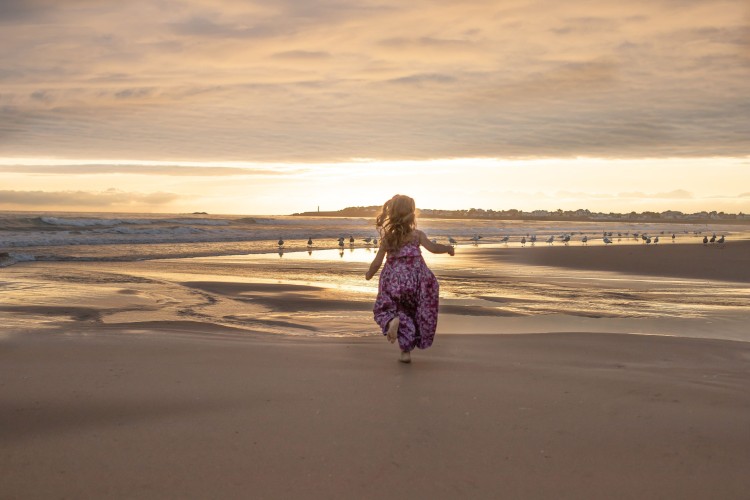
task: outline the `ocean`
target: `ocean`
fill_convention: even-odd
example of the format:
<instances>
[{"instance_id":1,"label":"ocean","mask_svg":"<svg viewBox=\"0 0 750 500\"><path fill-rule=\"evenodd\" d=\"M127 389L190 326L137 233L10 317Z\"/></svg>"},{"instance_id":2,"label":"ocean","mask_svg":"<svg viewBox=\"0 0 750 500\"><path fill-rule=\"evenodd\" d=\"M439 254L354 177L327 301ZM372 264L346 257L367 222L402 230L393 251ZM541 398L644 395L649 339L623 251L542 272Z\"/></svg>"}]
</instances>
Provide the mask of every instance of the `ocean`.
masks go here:
<instances>
[{"instance_id":1,"label":"ocean","mask_svg":"<svg viewBox=\"0 0 750 500\"><path fill-rule=\"evenodd\" d=\"M46 213L0 212L0 253L6 254L0 259L0 267L27 261L131 261L228 255L243 255L279 252L278 239L284 239L283 252L306 251L308 239L313 239L313 250L338 249L338 238L346 238L346 248L350 248L349 239L354 238L356 247L368 246L364 239L378 237L372 219L356 218L182 214L96 213ZM588 245L603 245L603 235L611 233L612 244L642 243L641 235L659 236L662 243L671 242L673 233L676 241L696 240L706 234L742 235L743 226L663 223L628 223L613 221L571 222L421 219L418 226L432 238L446 244L450 236L460 244L471 244L474 237L481 236L480 244L498 244L507 236L509 246L521 246L521 238L526 237L528 246L532 237L537 237L536 245L544 244L552 236L555 244L563 244L566 234L570 239L569 244L580 244L585 235Z\"/></svg>"}]
</instances>

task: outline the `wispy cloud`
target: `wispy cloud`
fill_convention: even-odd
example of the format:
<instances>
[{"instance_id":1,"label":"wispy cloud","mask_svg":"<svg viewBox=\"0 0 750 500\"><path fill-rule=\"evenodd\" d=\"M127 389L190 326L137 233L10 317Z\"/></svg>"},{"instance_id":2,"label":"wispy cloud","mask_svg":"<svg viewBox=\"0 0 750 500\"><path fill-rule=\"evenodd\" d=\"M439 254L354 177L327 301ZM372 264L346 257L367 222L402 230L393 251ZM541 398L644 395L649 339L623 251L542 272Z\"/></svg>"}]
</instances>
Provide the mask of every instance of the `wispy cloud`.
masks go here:
<instances>
[{"instance_id":1,"label":"wispy cloud","mask_svg":"<svg viewBox=\"0 0 750 500\"><path fill-rule=\"evenodd\" d=\"M291 50L280 52L271 55L271 57L278 59L295 60L319 60L331 58L331 53L324 51Z\"/></svg>"},{"instance_id":2,"label":"wispy cloud","mask_svg":"<svg viewBox=\"0 0 750 500\"><path fill-rule=\"evenodd\" d=\"M613 193L589 191L557 191L553 197L569 199L590 200L656 200L691 200L695 198L694 194L686 190L678 189L667 192L648 192L634 191Z\"/></svg>"},{"instance_id":3,"label":"wispy cloud","mask_svg":"<svg viewBox=\"0 0 750 500\"><path fill-rule=\"evenodd\" d=\"M219 177L234 176L243 177L272 176L272 177L297 174L307 172L305 168L277 170L271 169L211 166L206 167L170 165L93 164L74 164L70 165L0 165L0 172L5 173L35 174L48 175L95 175L118 174L161 176L208 177Z\"/></svg>"},{"instance_id":4,"label":"wispy cloud","mask_svg":"<svg viewBox=\"0 0 750 500\"><path fill-rule=\"evenodd\" d=\"M624 192L617 195L620 198L631 198L636 199L640 198L655 199L669 199L680 200L691 199L694 197L693 193L681 189L671 191L669 192L647 193L641 192Z\"/></svg>"},{"instance_id":5,"label":"wispy cloud","mask_svg":"<svg viewBox=\"0 0 750 500\"><path fill-rule=\"evenodd\" d=\"M102 192L74 191L30 191L0 190L0 206L26 206L40 208L51 207L90 207L100 209L107 209L116 206L130 207L137 206L161 206L175 201L181 196L171 193L139 193L125 192L112 189Z\"/></svg>"}]
</instances>

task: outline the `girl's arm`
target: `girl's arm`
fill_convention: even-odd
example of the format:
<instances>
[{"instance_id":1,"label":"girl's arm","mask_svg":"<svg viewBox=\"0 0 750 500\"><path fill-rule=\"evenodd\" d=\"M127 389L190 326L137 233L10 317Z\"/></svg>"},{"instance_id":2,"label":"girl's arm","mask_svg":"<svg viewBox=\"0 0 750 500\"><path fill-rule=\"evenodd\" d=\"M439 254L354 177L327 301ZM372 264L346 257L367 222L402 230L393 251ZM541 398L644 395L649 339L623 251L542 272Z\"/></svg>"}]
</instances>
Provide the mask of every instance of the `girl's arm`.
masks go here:
<instances>
[{"instance_id":1,"label":"girl's arm","mask_svg":"<svg viewBox=\"0 0 750 500\"><path fill-rule=\"evenodd\" d=\"M426 235L422 231L418 231L420 243L422 246L432 253L440 254L441 253L447 253L452 256L454 255L454 248L450 245L446 245L434 243L428 239Z\"/></svg>"},{"instance_id":2,"label":"girl's arm","mask_svg":"<svg viewBox=\"0 0 750 500\"><path fill-rule=\"evenodd\" d=\"M377 254L365 275L366 279L369 280L373 277L380 267L383 261L386 252L385 248L381 246L379 249Z\"/></svg>"}]
</instances>

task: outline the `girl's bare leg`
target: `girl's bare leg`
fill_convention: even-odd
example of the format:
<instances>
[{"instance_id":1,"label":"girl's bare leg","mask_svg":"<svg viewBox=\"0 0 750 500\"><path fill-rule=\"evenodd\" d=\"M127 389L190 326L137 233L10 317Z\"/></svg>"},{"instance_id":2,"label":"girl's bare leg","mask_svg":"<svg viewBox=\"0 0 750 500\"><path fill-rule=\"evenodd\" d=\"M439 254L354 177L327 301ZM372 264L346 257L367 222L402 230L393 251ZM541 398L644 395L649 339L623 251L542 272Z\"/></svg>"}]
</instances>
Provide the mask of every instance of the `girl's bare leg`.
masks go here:
<instances>
[{"instance_id":1,"label":"girl's bare leg","mask_svg":"<svg viewBox=\"0 0 750 500\"><path fill-rule=\"evenodd\" d=\"M397 315L388 323L387 337L390 343L394 343L397 339L400 320Z\"/></svg>"}]
</instances>

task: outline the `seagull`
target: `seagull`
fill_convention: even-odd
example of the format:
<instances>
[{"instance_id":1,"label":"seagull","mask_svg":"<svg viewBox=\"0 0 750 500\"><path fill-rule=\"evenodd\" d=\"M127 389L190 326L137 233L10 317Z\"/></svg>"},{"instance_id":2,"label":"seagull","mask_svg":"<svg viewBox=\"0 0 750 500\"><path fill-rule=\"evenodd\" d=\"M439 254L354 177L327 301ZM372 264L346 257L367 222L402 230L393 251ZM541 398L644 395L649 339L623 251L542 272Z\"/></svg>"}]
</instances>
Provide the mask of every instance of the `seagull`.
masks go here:
<instances>
[{"instance_id":1,"label":"seagull","mask_svg":"<svg viewBox=\"0 0 750 500\"><path fill-rule=\"evenodd\" d=\"M284 241L281 237L278 241L278 245L279 247L283 247L284 243Z\"/></svg>"},{"instance_id":2,"label":"seagull","mask_svg":"<svg viewBox=\"0 0 750 500\"><path fill-rule=\"evenodd\" d=\"M434 244L437 244L437 240L438 239L434 238L432 240L431 238L431 242Z\"/></svg>"},{"instance_id":3,"label":"seagull","mask_svg":"<svg viewBox=\"0 0 750 500\"><path fill-rule=\"evenodd\" d=\"M340 237L338 241L338 246L341 248L339 249L343 249L344 245L344 238L342 237Z\"/></svg>"},{"instance_id":4,"label":"seagull","mask_svg":"<svg viewBox=\"0 0 750 500\"><path fill-rule=\"evenodd\" d=\"M309 238L307 242L307 246L310 247L312 247L313 246L313 242L311 238Z\"/></svg>"},{"instance_id":5,"label":"seagull","mask_svg":"<svg viewBox=\"0 0 750 500\"><path fill-rule=\"evenodd\" d=\"M373 245L377 247L378 246L378 242L377 238L373 238Z\"/></svg>"},{"instance_id":6,"label":"seagull","mask_svg":"<svg viewBox=\"0 0 750 500\"><path fill-rule=\"evenodd\" d=\"M584 235L581 240L584 245L586 245L588 240L588 237L585 235Z\"/></svg>"},{"instance_id":7,"label":"seagull","mask_svg":"<svg viewBox=\"0 0 750 500\"><path fill-rule=\"evenodd\" d=\"M501 239L501 243L503 243L507 245L507 244L509 240L509 236L506 236Z\"/></svg>"},{"instance_id":8,"label":"seagull","mask_svg":"<svg viewBox=\"0 0 750 500\"><path fill-rule=\"evenodd\" d=\"M605 247L607 244L611 244L612 242L609 238L605 236L603 239L603 242L605 243Z\"/></svg>"},{"instance_id":9,"label":"seagull","mask_svg":"<svg viewBox=\"0 0 750 500\"><path fill-rule=\"evenodd\" d=\"M456 240L453 238L449 236L448 239L449 243L453 245L457 244Z\"/></svg>"},{"instance_id":10,"label":"seagull","mask_svg":"<svg viewBox=\"0 0 750 500\"><path fill-rule=\"evenodd\" d=\"M525 246L526 242L526 237L522 237L521 241L521 245L524 246Z\"/></svg>"},{"instance_id":11,"label":"seagull","mask_svg":"<svg viewBox=\"0 0 750 500\"><path fill-rule=\"evenodd\" d=\"M673 233L671 237L672 241L674 242L676 237L677 236Z\"/></svg>"},{"instance_id":12,"label":"seagull","mask_svg":"<svg viewBox=\"0 0 750 500\"><path fill-rule=\"evenodd\" d=\"M717 241L718 244L723 244L725 241L725 237L723 234Z\"/></svg>"},{"instance_id":13,"label":"seagull","mask_svg":"<svg viewBox=\"0 0 750 500\"><path fill-rule=\"evenodd\" d=\"M646 240L646 244L648 245L652 243L652 241L651 237L648 237Z\"/></svg>"},{"instance_id":14,"label":"seagull","mask_svg":"<svg viewBox=\"0 0 750 500\"><path fill-rule=\"evenodd\" d=\"M371 237L366 237L368 238L363 239L364 242L369 245L371 243L372 239Z\"/></svg>"},{"instance_id":15,"label":"seagull","mask_svg":"<svg viewBox=\"0 0 750 500\"><path fill-rule=\"evenodd\" d=\"M352 237L354 236L350 236L349 241L350 245L354 245L355 241L356 240Z\"/></svg>"},{"instance_id":16,"label":"seagull","mask_svg":"<svg viewBox=\"0 0 750 500\"><path fill-rule=\"evenodd\" d=\"M703 244L706 245L708 242L709 241L707 236L704 236L703 240Z\"/></svg>"},{"instance_id":17,"label":"seagull","mask_svg":"<svg viewBox=\"0 0 750 500\"><path fill-rule=\"evenodd\" d=\"M658 244L659 240L659 236L656 236L653 242L654 244Z\"/></svg>"},{"instance_id":18,"label":"seagull","mask_svg":"<svg viewBox=\"0 0 750 500\"><path fill-rule=\"evenodd\" d=\"M565 245L568 245L569 242L571 237L569 234L564 234L566 235L563 235L562 239Z\"/></svg>"},{"instance_id":19,"label":"seagull","mask_svg":"<svg viewBox=\"0 0 750 500\"><path fill-rule=\"evenodd\" d=\"M476 244L478 244L478 241L483 237L480 235L476 235L472 237L471 240L472 241Z\"/></svg>"},{"instance_id":20,"label":"seagull","mask_svg":"<svg viewBox=\"0 0 750 500\"><path fill-rule=\"evenodd\" d=\"M530 239L531 244L534 245L537 239L537 237L535 234L531 236Z\"/></svg>"},{"instance_id":21,"label":"seagull","mask_svg":"<svg viewBox=\"0 0 750 500\"><path fill-rule=\"evenodd\" d=\"M714 233L713 235L710 239L709 241L710 243L714 243L716 240L716 236Z\"/></svg>"},{"instance_id":22,"label":"seagull","mask_svg":"<svg viewBox=\"0 0 750 500\"><path fill-rule=\"evenodd\" d=\"M552 235L545 241L549 244L552 245L554 241L554 235Z\"/></svg>"}]
</instances>

